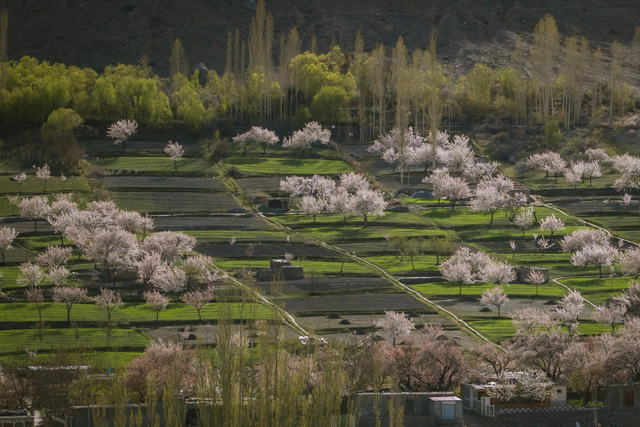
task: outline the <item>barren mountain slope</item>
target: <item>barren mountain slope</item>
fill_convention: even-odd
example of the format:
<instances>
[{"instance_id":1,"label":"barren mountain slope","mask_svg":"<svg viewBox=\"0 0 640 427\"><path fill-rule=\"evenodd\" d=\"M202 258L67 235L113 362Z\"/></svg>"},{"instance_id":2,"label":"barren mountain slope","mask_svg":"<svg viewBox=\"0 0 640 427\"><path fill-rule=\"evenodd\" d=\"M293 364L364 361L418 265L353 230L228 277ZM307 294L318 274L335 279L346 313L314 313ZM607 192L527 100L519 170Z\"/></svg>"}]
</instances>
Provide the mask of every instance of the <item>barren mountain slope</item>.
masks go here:
<instances>
[{"instance_id":1,"label":"barren mountain slope","mask_svg":"<svg viewBox=\"0 0 640 427\"><path fill-rule=\"evenodd\" d=\"M462 0L433 1L417 0L269 0L266 8L273 13L276 33L273 47L277 49L279 36L297 26L304 41L303 49L309 47L312 34L316 33L320 49L327 48L333 34L341 45L351 50L357 29L362 28L367 50L379 41L391 46L401 34L409 48L426 47L432 27L438 31L438 54L442 61L463 70L471 63L481 61L499 65L506 60L515 35L529 36L539 19L548 12L556 18L561 33L584 35L592 43L607 44L616 39L627 44L631 39L635 26L640 24L640 3L630 1L611 2L607 0L565 1L535 0L490 0L484 1ZM0 7L6 7L9 13L9 56L12 60L28 54L46 60L102 69L105 65L117 62L134 63L145 53L157 72L166 75L170 47L176 37L181 38L192 63L204 62L209 68L220 70L224 67L227 32L238 27L245 37L256 5L252 0L0 0Z\"/></svg>"}]
</instances>

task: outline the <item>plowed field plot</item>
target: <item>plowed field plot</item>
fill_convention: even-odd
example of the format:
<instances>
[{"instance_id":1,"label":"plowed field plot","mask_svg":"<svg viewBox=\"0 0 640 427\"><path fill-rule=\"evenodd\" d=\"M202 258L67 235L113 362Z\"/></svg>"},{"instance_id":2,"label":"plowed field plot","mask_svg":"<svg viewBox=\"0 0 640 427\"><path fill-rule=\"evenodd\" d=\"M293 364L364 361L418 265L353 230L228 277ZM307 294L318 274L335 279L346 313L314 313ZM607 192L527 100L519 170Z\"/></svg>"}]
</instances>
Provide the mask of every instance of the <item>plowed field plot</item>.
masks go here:
<instances>
[{"instance_id":1,"label":"plowed field plot","mask_svg":"<svg viewBox=\"0 0 640 427\"><path fill-rule=\"evenodd\" d=\"M461 301L456 299L438 300L438 304L452 312L458 316L464 318L478 317L497 318L498 312L496 307L491 306L489 311L482 311L483 307L480 303L478 298L477 302L465 301ZM508 303L501 308L501 317L508 318L510 313L528 307L534 307L545 310L554 305L546 304L549 299L517 299L511 298ZM591 317L591 310L585 307L578 318L582 319Z\"/></svg>"},{"instance_id":2,"label":"plowed field plot","mask_svg":"<svg viewBox=\"0 0 640 427\"><path fill-rule=\"evenodd\" d=\"M232 209L236 209L240 208L231 195L222 193L202 193L180 192L139 192L112 192L113 199L120 208L124 210L132 210L144 213L197 213L220 212L227 212Z\"/></svg>"},{"instance_id":3,"label":"plowed field plot","mask_svg":"<svg viewBox=\"0 0 640 427\"><path fill-rule=\"evenodd\" d=\"M312 159L275 158L253 157L231 157L224 160L227 165L234 166L244 172L255 174L266 174L270 175L274 174L289 175L335 174L353 171L348 164L341 160Z\"/></svg>"},{"instance_id":4,"label":"plowed field plot","mask_svg":"<svg viewBox=\"0 0 640 427\"><path fill-rule=\"evenodd\" d=\"M277 177L263 177L257 178L248 177L236 179L236 181L241 187L244 191L251 192L267 192L271 193L279 191L279 182L281 178Z\"/></svg>"},{"instance_id":5,"label":"plowed field plot","mask_svg":"<svg viewBox=\"0 0 640 427\"><path fill-rule=\"evenodd\" d=\"M246 214L238 214L234 215L212 215L208 216L186 215L164 216L154 216L155 231L178 230L189 230L204 229L209 230L213 229L236 230L265 230L265 224L263 220L259 218L249 216Z\"/></svg>"},{"instance_id":6,"label":"plowed field plot","mask_svg":"<svg viewBox=\"0 0 640 427\"><path fill-rule=\"evenodd\" d=\"M340 296L329 295L320 297L316 297L293 299L285 299L285 307L288 311L296 313L329 312L343 313L364 312L377 312L384 313L385 310L396 310L400 311L419 310L426 310L429 308L424 304L406 294L400 293L383 293L377 294L339 295Z\"/></svg>"},{"instance_id":7,"label":"plowed field plot","mask_svg":"<svg viewBox=\"0 0 640 427\"><path fill-rule=\"evenodd\" d=\"M30 233L34 232L34 221L22 220L16 217L8 219L6 217L2 225L7 226L15 229L18 233L24 234L25 233ZM51 227L47 221L43 220L37 220L37 233L41 233L52 234L53 232Z\"/></svg>"},{"instance_id":8,"label":"plowed field plot","mask_svg":"<svg viewBox=\"0 0 640 427\"><path fill-rule=\"evenodd\" d=\"M291 244L254 244L252 253L250 245L244 244L237 244L231 245L225 244L202 245L197 247L198 251L207 255L218 258L225 257L259 257L282 258L285 253L290 253L296 257L337 257L341 256L338 252L315 245Z\"/></svg>"},{"instance_id":9,"label":"plowed field plot","mask_svg":"<svg viewBox=\"0 0 640 427\"><path fill-rule=\"evenodd\" d=\"M103 185L110 188L138 188L142 189L149 188L173 188L196 189L223 190L227 188L215 178L201 178L179 177L157 177L135 176L113 176L99 179L99 182Z\"/></svg>"}]
</instances>

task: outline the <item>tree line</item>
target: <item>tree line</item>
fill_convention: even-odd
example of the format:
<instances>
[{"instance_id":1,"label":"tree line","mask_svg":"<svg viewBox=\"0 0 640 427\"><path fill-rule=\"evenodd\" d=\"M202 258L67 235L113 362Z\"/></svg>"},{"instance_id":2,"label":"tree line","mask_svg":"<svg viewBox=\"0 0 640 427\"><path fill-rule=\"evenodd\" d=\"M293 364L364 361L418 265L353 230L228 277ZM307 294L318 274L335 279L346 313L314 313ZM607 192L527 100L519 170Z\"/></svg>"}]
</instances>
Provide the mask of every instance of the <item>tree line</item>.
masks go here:
<instances>
[{"instance_id":1,"label":"tree line","mask_svg":"<svg viewBox=\"0 0 640 427\"><path fill-rule=\"evenodd\" d=\"M6 49L0 49L0 129L11 130L40 127L59 109L71 109L84 120L110 122L125 118L152 127L180 125L195 132L212 123L251 124L258 123L296 127L311 119L326 124L358 124L360 140L368 140L394 127L405 129L410 126L424 134L438 130L443 120L478 122L492 115L515 124L544 124L553 118L567 127L610 122L635 109L637 77L633 71L640 65L640 26L629 46L616 42L606 49L592 45L583 37L561 37L553 16L547 15L539 21L529 42L517 38L508 65L499 69L480 62L458 77L437 59L435 32L431 37L427 48L408 51L401 36L392 48L379 43L371 51L365 51L362 33L358 32L353 51L347 52L334 42L326 53L317 52L316 44L312 41L310 50L302 51L303 42L295 27L275 42L273 19L261 0L245 41L238 30L228 33L226 61L223 73L202 69L192 72L186 51L179 39L175 40L169 59L170 77L157 76L144 56L138 64L109 65L100 73L91 69L44 62L28 57L15 61L6 61ZM0 37L7 26L6 13L1 23ZM279 43L277 58L274 54L274 43Z\"/></svg>"}]
</instances>

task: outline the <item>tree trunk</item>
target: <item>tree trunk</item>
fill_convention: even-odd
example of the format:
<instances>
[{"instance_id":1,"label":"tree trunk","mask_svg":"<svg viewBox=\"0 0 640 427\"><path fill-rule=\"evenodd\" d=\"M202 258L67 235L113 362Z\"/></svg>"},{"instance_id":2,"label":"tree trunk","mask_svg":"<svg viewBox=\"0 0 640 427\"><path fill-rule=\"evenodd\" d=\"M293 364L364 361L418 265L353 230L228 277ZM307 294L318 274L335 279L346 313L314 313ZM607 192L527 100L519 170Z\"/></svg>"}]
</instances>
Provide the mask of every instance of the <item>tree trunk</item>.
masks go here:
<instances>
[{"instance_id":1,"label":"tree trunk","mask_svg":"<svg viewBox=\"0 0 640 427\"><path fill-rule=\"evenodd\" d=\"M70 323L70 312L71 308L69 308L71 307L67 308L67 321L69 325Z\"/></svg>"},{"instance_id":2,"label":"tree trunk","mask_svg":"<svg viewBox=\"0 0 640 427\"><path fill-rule=\"evenodd\" d=\"M364 215L364 227L365 229L368 225L368 220L366 212Z\"/></svg>"},{"instance_id":3,"label":"tree trunk","mask_svg":"<svg viewBox=\"0 0 640 427\"><path fill-rule=\"evenodd\" d=\"M493 222L494 216L494 211L492 211L494 210L490 211L490 222L489 227L491 227Z\"/></svg>"}]
</instances>

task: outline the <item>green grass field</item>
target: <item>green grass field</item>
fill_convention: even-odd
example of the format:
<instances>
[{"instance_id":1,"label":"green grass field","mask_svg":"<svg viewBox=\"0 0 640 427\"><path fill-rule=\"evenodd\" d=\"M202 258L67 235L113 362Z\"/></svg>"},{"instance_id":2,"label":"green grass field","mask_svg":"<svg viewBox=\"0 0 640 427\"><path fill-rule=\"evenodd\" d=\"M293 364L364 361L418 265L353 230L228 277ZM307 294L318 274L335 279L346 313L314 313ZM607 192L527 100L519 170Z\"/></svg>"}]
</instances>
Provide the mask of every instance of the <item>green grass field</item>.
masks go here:
<instances>
[{"instance_id":1,"label":"green grass field","mask_svg":"<svg viewBox=\"0 0 640 427\"><path fill-rule=\"evenodd\" d=\"M447 297L459 295L460 287L458 283L440 282L423 283L409 286L429 297ZM536 286L524 283L513 283L503 285L502 286L504 293L511 297L536 297ZM556 284L550 283L538 286L538 298L560 298L566 294L566 290ZM471 284L462 284L462 295L471 296L481 296L485 289L492 288L496 286L495 284L490 284L479 282Z\"/></svg>"},{"instance_id":2,"label":"green grass field","mask_svg":"<svg viewBox=\"0 0 640 427\"><path fill-rule=\"evenodd\" d=\"M88 349L107 349L107 339L104 330L96 328L66 328L64 329L44 329L42 341L38 338L34 329L24 329L0 330L0 342L4 343L0 347L0 353L23 352L27 349L36 350L49 350L59 348L67 348L75 345ZM149 336L141 331L130 329L114 329L109 343L112 348L138 348L143 349L149 341Z\"/></svg>"},{"instance_id":3,"label":"green grass field","mask_svg":"<svg viewBox=\"0 0 640 427\"><path fill-rule=\"evenodd\" d=\"M317 274L322 276L355 275L370 275L374 273L368 268L354 262L345 262L343 266L341 262L335 261L324 261L306 260L300 261L295 259L291 261L293 265L300 265L304 267L305 273L308 276L312 274ZM217 260L216 265L224 269L236 269L249 267L249 263L252 268L269 268L269 260L253 260L250 262L247 260Z\"/></svg>"},{"instance_id":4,"label":"green grass field","mask_svg":"<svg viewBox=\"0 0 640 427\"><path fill-rule=\"evenodd\" d=\"M154 172L174 173L174 163L169 157L109 157L92 161L92 163L106 170L115 171L121 174L143 174L146 172ZM201 158L183 158L178 160L178 174L198 172L203 174L207 172L212 173L211 165L205 160Z\"/></svg>"},{"instance_id":5,"label":"green grass field","mask_svg":"<svg viewBox=\"0 0 640 427\"><path fill-rule=\"evenodd\" d=\"M126 303L114 311L111 321L124 323L149 322L155 321L156 315L154 311L142 303ZM4 303L0 308L0 322L38 322L38 313L30 304L26 303ZM107 320L106 311L94 304L88 303L74 304L70 314L71 321L86 322L102 322ZM159 314L159 320L166 321L198 321L197 311L193 307L181 302L175 302L170 304ZM242 317L255 319L262 319L271 317L271 310L263 305L255 303L231 303L231 314L234 319ZM66 308L63 304L51 303L45 303L42 316L44 322L66 321ZM210 302L201 311L203 321L208 320L214 320L220 318L220 304Z\"/></svg>"},{"instance_id":6,"label":"green grass field","mask_svg":"<svg viewBox=\"0 0 640 427\"><path fill-rule=\"evenodd\" d=\"M276 158L254 157L231 157L224 160L227 165L234 166L244 172L254 174L304 175L323 174L335 174L344 173L352 171L351 167L342 160L309 159Z\"/></svg>"}]
</instances>

